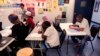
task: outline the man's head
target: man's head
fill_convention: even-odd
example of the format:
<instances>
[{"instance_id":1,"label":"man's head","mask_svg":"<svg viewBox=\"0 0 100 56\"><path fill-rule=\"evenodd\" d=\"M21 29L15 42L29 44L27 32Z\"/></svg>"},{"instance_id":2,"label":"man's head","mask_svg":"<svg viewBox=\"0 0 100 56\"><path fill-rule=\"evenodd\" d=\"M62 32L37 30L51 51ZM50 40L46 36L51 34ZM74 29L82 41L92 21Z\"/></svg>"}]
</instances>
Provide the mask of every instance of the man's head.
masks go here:
<instances>
[{"instance_id":1,"label":"man's head","mask_svg":"<svg viewBox=\"0 0 100 56\"><path fill-rule=\"evenodd\" d=\"M42 23L42 27L44 31L49 27L51 26L50 22L49 21L45 21Z\"/></svg>"},{"instance_id":2,"label":"man's head","mask_svg":"<svg viewBox=\"0 0 100 56\"><path fill-rule=\"evenodd\" d=\"M44 21L48 21L48 20L47 16L43 16L42 19Z\"/></svg>"},{"instance_id":3,"label":"man's head","mask_svg":"<svg viewBox=\"0 0 100 56\"><path fill-rule=\"evenodd\" d=\"M77 22L81 22L83 19L83 15L79 14L76 18L76 20Z\"/></svg>"},{"instance_id":4,"label":"man's head","mask_svg":"<svg viewBox=\"0 0 100 56\"><path fill-rule=\"evenodd\" d=\"M32 13L29 11L28 11L24 14L27 16L32 16Z\"/></svg>"},{"instance_id":5,"label":"man's head","mask_svg":"<svg viewBox=\"0 0 100 56\"><path fill-rule=\"evenodd\" d=\"M19 22L18 16L14 14L10 14L8 17L9 21L14 24L18 24Z\"/></svg>"},{"instance_id":6,"label":"man's head","mask_svg":"<svg viewBox=\"0 0 100 56\"><path fill-rule=\"evenodd\" d=\"M23 10L24 8L24 4L22 3L21 2L20 6Z\"/></svg>"}]
</instances>

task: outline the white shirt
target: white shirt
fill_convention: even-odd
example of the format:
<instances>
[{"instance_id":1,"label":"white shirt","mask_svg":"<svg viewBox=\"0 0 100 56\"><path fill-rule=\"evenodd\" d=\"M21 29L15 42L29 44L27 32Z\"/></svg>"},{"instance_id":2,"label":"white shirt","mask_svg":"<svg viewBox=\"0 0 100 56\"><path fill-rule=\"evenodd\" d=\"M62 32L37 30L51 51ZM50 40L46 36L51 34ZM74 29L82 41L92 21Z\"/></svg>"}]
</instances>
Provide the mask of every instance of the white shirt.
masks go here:
<instances>
[{"instance_id":1,"label":"white shirt","mask_svg":"<svg viewBox=\"0 0 100 56\"><path fill-rule=\"evenodd\" d=\"M59 40L59 36L58 33L55 28L51 25L51 26L47 28L44 34L46 37L47 35L46 43L47 43L51 46L49 47L54 47L59 45L60 44Z\"/></svg>"},{"instance_id":2,"label":"white shirt","mask_svg":"<svg viewBox=\"0 0 100 56\"><path fill-rule=\"evenodd\" d=\"M87 19L83 18L82 22L80 23L81 22L76 22L76 25L79 25L80 28L84 28L84 31L88 34L86 35L90 35L90 29L89 24Z\"/></svg>"}]
</instances>

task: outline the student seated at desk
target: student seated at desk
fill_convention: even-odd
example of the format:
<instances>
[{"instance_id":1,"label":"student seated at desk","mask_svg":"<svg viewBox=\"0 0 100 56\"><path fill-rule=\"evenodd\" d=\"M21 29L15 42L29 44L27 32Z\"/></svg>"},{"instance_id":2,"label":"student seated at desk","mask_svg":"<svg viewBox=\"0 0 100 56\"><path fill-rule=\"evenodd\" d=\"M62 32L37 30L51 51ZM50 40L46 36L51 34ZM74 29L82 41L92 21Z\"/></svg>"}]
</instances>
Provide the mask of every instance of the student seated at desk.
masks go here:
<instances>
[{"instance_id":1,"label":"student seated at desk","mask_svg":"<svg viewBox=\"0 0 100 56\"><path fill-rule=\"evenodd\" d=\"M55 47L59 45L60 44L59 40L59 36L57 31L56 30L50 23L51 22L46 21L45 22L44 21L42 25L43 31L42 37L45 41L45 44L46 48Z\"/></svg>"},{"instance_id":2,"label":"student seated at desk","mask_svg":"<svg viewBox=\"0 0 100 56\"><path fill-rule=\"evenodd\" d=\"M33 22L33 17L30 11L28 11L24 14L26 14L26 23L28 27L29 25L29 30L32 31L34 29L35 25L34 20Z\"/></svg>"},{"instance_id":3,"label":"student seated at desk","mask_svg":"<svg viewBox=\"0 0 100 56\"><path fill-rule=\"evenodd\" d=\"M83 17L82 15L78 15L76 18L76 22L75 25L70 25L70 28L73 29L77 30L78 31L84 31L88 34L86 35L90 35L90 30L88 20ZM72 39L74 43L78 43L78 40L76 38L80 39L81 40L85 37L81 36L81 37L76 36L78 37L73 36L75 37L72 36Z\"/></svg>"},{"instance_id":4,"label":"student seated at desk","mask_svg":"<svg viewBox=\"0 0 100 56\"><path fill-rule=\"evenodd\" d=\"M25 26L19 19L17 15L14 14L10 14L8 17L9 21L13 24L14 24L12 28L11 27L12 32L11 36L13 37L17 40L16 43L13 44L16 46L23 46L25 43L25 37L28 35L29 27Z\"/></svg>"},{"instance_id":5,"label":"student seated at desk","mask_svg":"<svg viewBox=\"0 0 100 56\"><path fill-rule=\"evenodd\" d=\"M78 15L76 18L76 22L75 25L70 25L70 28L73 29L77 30L78 31L84 31L88 34L86 35L90 35L90 30L88 20L83 17L82 15ZM77 39L76 39L77 37L80 41L81 40L85 37L83 36L71 36L73 42L77 44L79 43ZM80 54L82 51L79 51ZM78 46L80 45L75 45Z\"/></svg>"}]
</instances>

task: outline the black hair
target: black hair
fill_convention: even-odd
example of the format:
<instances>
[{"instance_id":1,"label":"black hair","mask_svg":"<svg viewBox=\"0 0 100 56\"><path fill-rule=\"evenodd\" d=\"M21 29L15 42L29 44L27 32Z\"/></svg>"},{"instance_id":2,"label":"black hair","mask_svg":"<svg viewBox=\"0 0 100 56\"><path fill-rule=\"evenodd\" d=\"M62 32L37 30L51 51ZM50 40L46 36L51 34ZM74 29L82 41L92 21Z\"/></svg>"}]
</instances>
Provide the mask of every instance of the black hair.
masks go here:
<instances>
[{"instance_id":1,"label":"black hair","mask_svg":"<svg viewBox=\"0 0 100 56\"><path fill-rule=\"evenodd\" d=\"M24 7L24 4L22 3L19 5Z\"/></svg>"},{"instance_id":2,"label":"black hair","mask_svg":"<svg viewBox=\"0 0 100 56\"><path fill-rule=\"evenodd\" d=\"M45 32L46 29L51 26L51 23L48 21L44 21L42 24L43 31Z\"/></svg>"},{"instance_id":3,"label":"black hair","mask_svg":"<svg viewBox=\"0 0 100 56\"><path fill-rule=\"evenodd\" d=\"M12 23L18 19L18 16L14 14L10 14L8 17L9 21Z\"/></svg>"},{"instance_id":4,"label":"black hair","mask_svg":"<svg viewBox=\"0 0 100 56\"><path fill-rule=\"evenodd\" d=\"M12 21L13 20L17 20L18 18L18 16L14 14L10 14L8 17L8 19Z\"/></svg>"},{"instance_id":5,"label":"black hair","mask_svg":"<svg viewBox=\"0 0 100 56\"><path fill-rule=\"evenodd\" d=\"M80 14L76 17L83 19L83 15L81 14Z\"/></svg>"}]
</instances>

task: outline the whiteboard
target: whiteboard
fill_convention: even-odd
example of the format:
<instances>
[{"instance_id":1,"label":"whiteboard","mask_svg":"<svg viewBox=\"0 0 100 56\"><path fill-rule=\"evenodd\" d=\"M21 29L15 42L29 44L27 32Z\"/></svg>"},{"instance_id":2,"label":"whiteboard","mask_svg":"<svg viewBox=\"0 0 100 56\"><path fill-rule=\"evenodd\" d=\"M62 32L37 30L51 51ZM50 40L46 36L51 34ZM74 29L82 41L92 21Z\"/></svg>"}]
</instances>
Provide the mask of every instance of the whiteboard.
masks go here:
<instances>
[{"instance_id":1,"label":"whiteboard","mask_svg":"<svg viewBox=\"0 0 100 56\"><path fill-rule=\"evenodd\" d=\"M15 5L11 5L5 4L7 5L0 5L0 22L2 22L3 26L2 24L3 28L4 28L11 25L13 24L8 20L8 15L15 12L15 11L19 9L20 8L13 6Z\"/></svg>"},{"instance_id":2,"label":"whiteboard","mask_svg":"<svg viewBox=\"0 0 100 56\"><path fill-rule=\"evenodd\" d=\"M100 24L100 0L95 0L93 11L92 17L92 21Z\"/></svg>"}]
</instances>

